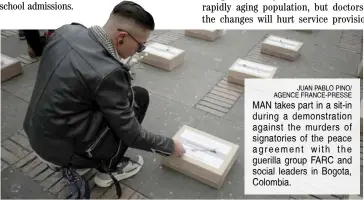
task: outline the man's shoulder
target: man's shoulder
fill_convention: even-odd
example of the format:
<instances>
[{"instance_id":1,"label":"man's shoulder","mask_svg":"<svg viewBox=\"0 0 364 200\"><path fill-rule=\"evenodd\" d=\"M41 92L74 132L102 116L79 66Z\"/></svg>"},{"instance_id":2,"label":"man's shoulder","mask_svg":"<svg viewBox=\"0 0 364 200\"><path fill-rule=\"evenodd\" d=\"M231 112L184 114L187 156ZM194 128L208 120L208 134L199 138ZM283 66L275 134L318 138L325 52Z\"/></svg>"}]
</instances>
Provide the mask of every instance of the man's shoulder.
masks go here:
<instances>
[{"instance_id":1,"label":"man's shoulder","mask_svg":"<svg viewBox=\"0 0 364 200\"><path fill-rule=\"evenodd\" d=\"M89 68L95 72L100 78L105 76L115 70L121 67L121 64L113 58L101 44L93 36L89 29L82 25L76 24L71 24L60 27L56 32L59 40L64 40L69 46L71 50L64 58L71 61L73 66L73 64L82 65Z\"/></svg>"}]
</instances>

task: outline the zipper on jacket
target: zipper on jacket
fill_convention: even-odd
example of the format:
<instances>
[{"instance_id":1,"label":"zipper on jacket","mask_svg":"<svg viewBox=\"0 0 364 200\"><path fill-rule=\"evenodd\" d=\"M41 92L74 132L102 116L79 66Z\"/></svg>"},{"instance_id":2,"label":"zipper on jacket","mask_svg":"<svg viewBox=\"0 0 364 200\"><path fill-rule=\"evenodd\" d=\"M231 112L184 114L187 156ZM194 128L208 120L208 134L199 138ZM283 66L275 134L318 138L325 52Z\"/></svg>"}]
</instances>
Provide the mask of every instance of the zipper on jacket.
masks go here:
<instances>
[{"instance_id":1,"label":"zipper on jacket","mask_svg":"<svg viewBox=\"0 0 364 200\"><path fill-rule=\"evenodd\" d=\"M151 148L151 150L155 155L155 153L159 153L163 155L167 155L168 156L172 154L170 153L169 153L159 150Z\"/></svg>"},{"instance_id":2,"label":"zipper on jacket","mask_svg":"<svg viewBox=\"0 0 364 200\"><path fill-rule=\"evenodd\" d=\"M86 150L86 152L91 159L92 157L92 153L91 153L95 147L99 144L100 140L105 136L109 129L110 128L106 128L93 144Z\"/></svg>"},{"instance_id":3,"label":"zipper on jacket","mask_svg":"<svg viewBox=\"0 0 364 200\"><path fill-rule=\"evenodd\" d=\"M119 140L119 143L117 151L115 155L111 158L108 168L111 168L111 166L113 162L114 159L119 155L121 147L121 140Z\"/></svg>"}]
</instances>

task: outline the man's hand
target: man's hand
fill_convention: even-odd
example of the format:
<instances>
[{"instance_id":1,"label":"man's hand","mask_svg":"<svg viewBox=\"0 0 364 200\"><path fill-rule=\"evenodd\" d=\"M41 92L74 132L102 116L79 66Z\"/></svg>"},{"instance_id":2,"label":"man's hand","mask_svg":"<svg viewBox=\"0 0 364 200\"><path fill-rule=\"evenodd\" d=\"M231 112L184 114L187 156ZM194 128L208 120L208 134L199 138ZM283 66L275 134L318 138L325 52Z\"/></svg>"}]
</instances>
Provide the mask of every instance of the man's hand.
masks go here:
<instances>
[{"instance_id":1,"label":"man's hand","mask_svg":"<svg viewBox=\"0 0 364 200\"><path fill-rule=\"evenodd\" d=\"M185 154L185 150L182 144L178 141L174 140L174 155L178 156L179 157Z\"/></svg>"}]
</instances>

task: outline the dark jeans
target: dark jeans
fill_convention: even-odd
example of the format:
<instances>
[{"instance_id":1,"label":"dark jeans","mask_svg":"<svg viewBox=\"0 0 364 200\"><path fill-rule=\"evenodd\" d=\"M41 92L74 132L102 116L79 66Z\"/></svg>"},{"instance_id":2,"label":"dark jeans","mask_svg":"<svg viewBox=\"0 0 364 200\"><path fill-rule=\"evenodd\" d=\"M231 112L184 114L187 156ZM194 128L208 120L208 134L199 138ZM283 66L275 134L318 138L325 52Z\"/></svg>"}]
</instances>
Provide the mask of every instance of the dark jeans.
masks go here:
<instances>
[{"instance_id":1,"label":"dark jeans","mask_svg":"<svg viewBox=\"0 0 364 200\"><path fill-rule=\"evenodd\" d=\"M133 88L134 92L135 101L139 107L139 109L134 109L135 111L135 113L139 122L140 123L144 122L143 121L149 105L149 92L144 88L138 86L134 86Z\"/></svg>"},{"instance_id":2,"label":"dark jeans","mask_svg":"<svg viewBox=\"0 0 364 200\"><path fill-rule=\"evenodd\" d=\"M48 39L44 36L41 36L39 30L22 30L24 34L26 40L29 46L34 52L37 57L40 57L42 54L43 50L46 45L47 41L45 40ZM54 32L53 30L49 30L48 32Z\"/></svg>"},{"instance_id":3,"label":"dark jeans","mask_svg":"<svg viewBox=\"0 0 364 200\"><path fill-rule=\"evenodd\" d=\"M134 94L134 99L136 103L138 106L138 108L134 108L135 113L136 117L140 124L143 122L145 115L149 106L149 92L144 88L138 86L134 86L133 88ZM124 159L125 159L125 156L124 155L129 147L128 146L124 144L123 146L122 144L122 149L120 150L119 159L117 162L113 163L111 168L114 169L116 169L117 164ZM99 169L97 170L102 171L104 171L105 170Z\"/></svg>"}]
</instances>

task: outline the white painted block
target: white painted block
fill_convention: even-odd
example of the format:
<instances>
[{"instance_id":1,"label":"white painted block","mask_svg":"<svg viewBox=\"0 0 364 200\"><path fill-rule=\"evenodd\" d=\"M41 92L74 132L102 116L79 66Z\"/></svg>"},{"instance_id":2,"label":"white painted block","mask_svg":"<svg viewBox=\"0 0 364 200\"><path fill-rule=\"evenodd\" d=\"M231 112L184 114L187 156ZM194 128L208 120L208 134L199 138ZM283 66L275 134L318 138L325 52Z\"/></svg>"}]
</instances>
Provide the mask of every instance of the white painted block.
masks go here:
<instances>
[{"instance_id":1,"label":"white painted block","mask_svg":"<svg viewBox=\"0 0 364 200\"><path fill-rule=\"evenodd\" d=\"M147 54L144 58L140 60L142 62L168 71L172 71L175 68L183 64L184 63L185 51L177 48L159 43L150 43L143 52Z\"/></svg>"},{"instance_id":2,"label":"white painted block","mask_svg":"<svg viewBox=\"0 0 364 200\"><path fill-rule=\"evenodd\" d=\"M362 59L360 63L359 64L357 72L358 70L357 74L358 72L357 76L362 79L363 77L363 61Z\"/></svg>"},{"instance_id":3,"label":"white painted block","mask_svg":"<svg viewBox=\"0 0 364 200\"><path fill-rule=\"evenodd\" d=\"M1 70L1 82L8 80L18 75L23 73L23 70L20 61L10 57L3 54L1 54L1 64L0 62Z\"/></svg>"},{"instance_id":4,"label":"white painted block","mask_svg":"<svg viewBox=\"0 0 364 200\"><path fill-rule=\"evenodd\" d=\"M220 189L236 160L238 153L239 145L233 143L222 139L197 129L184 125L172 139L179 140L187 152L181 157L171 156L162 158L162 165L166 166L214 188Z\"/></svg>"},{"instance_id":5,"label":"white painted block","mask_svg":"<svg viewBox=\"0 0 364 200\"><path fill-rule=\"evenodd\" d=\"M209 41L213 41L219 38L223 35L223 30L185 30L185 35L188 36L205 40Z\"/></svg>"},{"instance_id":6,"label":"white painted block","mask_svg":"<svg viewBox=\"0 0 364 200\"><path fill-rule=\"evenodd\" d=\"M274 36L275 35L271 35L265 39L262 44L261 51L261 53L271 55L276 57L285 59L293 61L297 59L300 54L303 43L298 41L291 40L280 37Z\"/></svg>"},{"instance_id":7,"label":"white painted block","mask_svg":"<svg viewBox=\"0 0 364 200\"><path fill-rule=\"evenodd\" d=\"M273 78L276 72L277 68L273 66L267 65L262 64L246 60L240 59L239 57L229 69L228 72L228 76L227 78L228 82L235 83L235 84L244 85L244 80L247 78Z\"/></svg>"}]
</instances>

